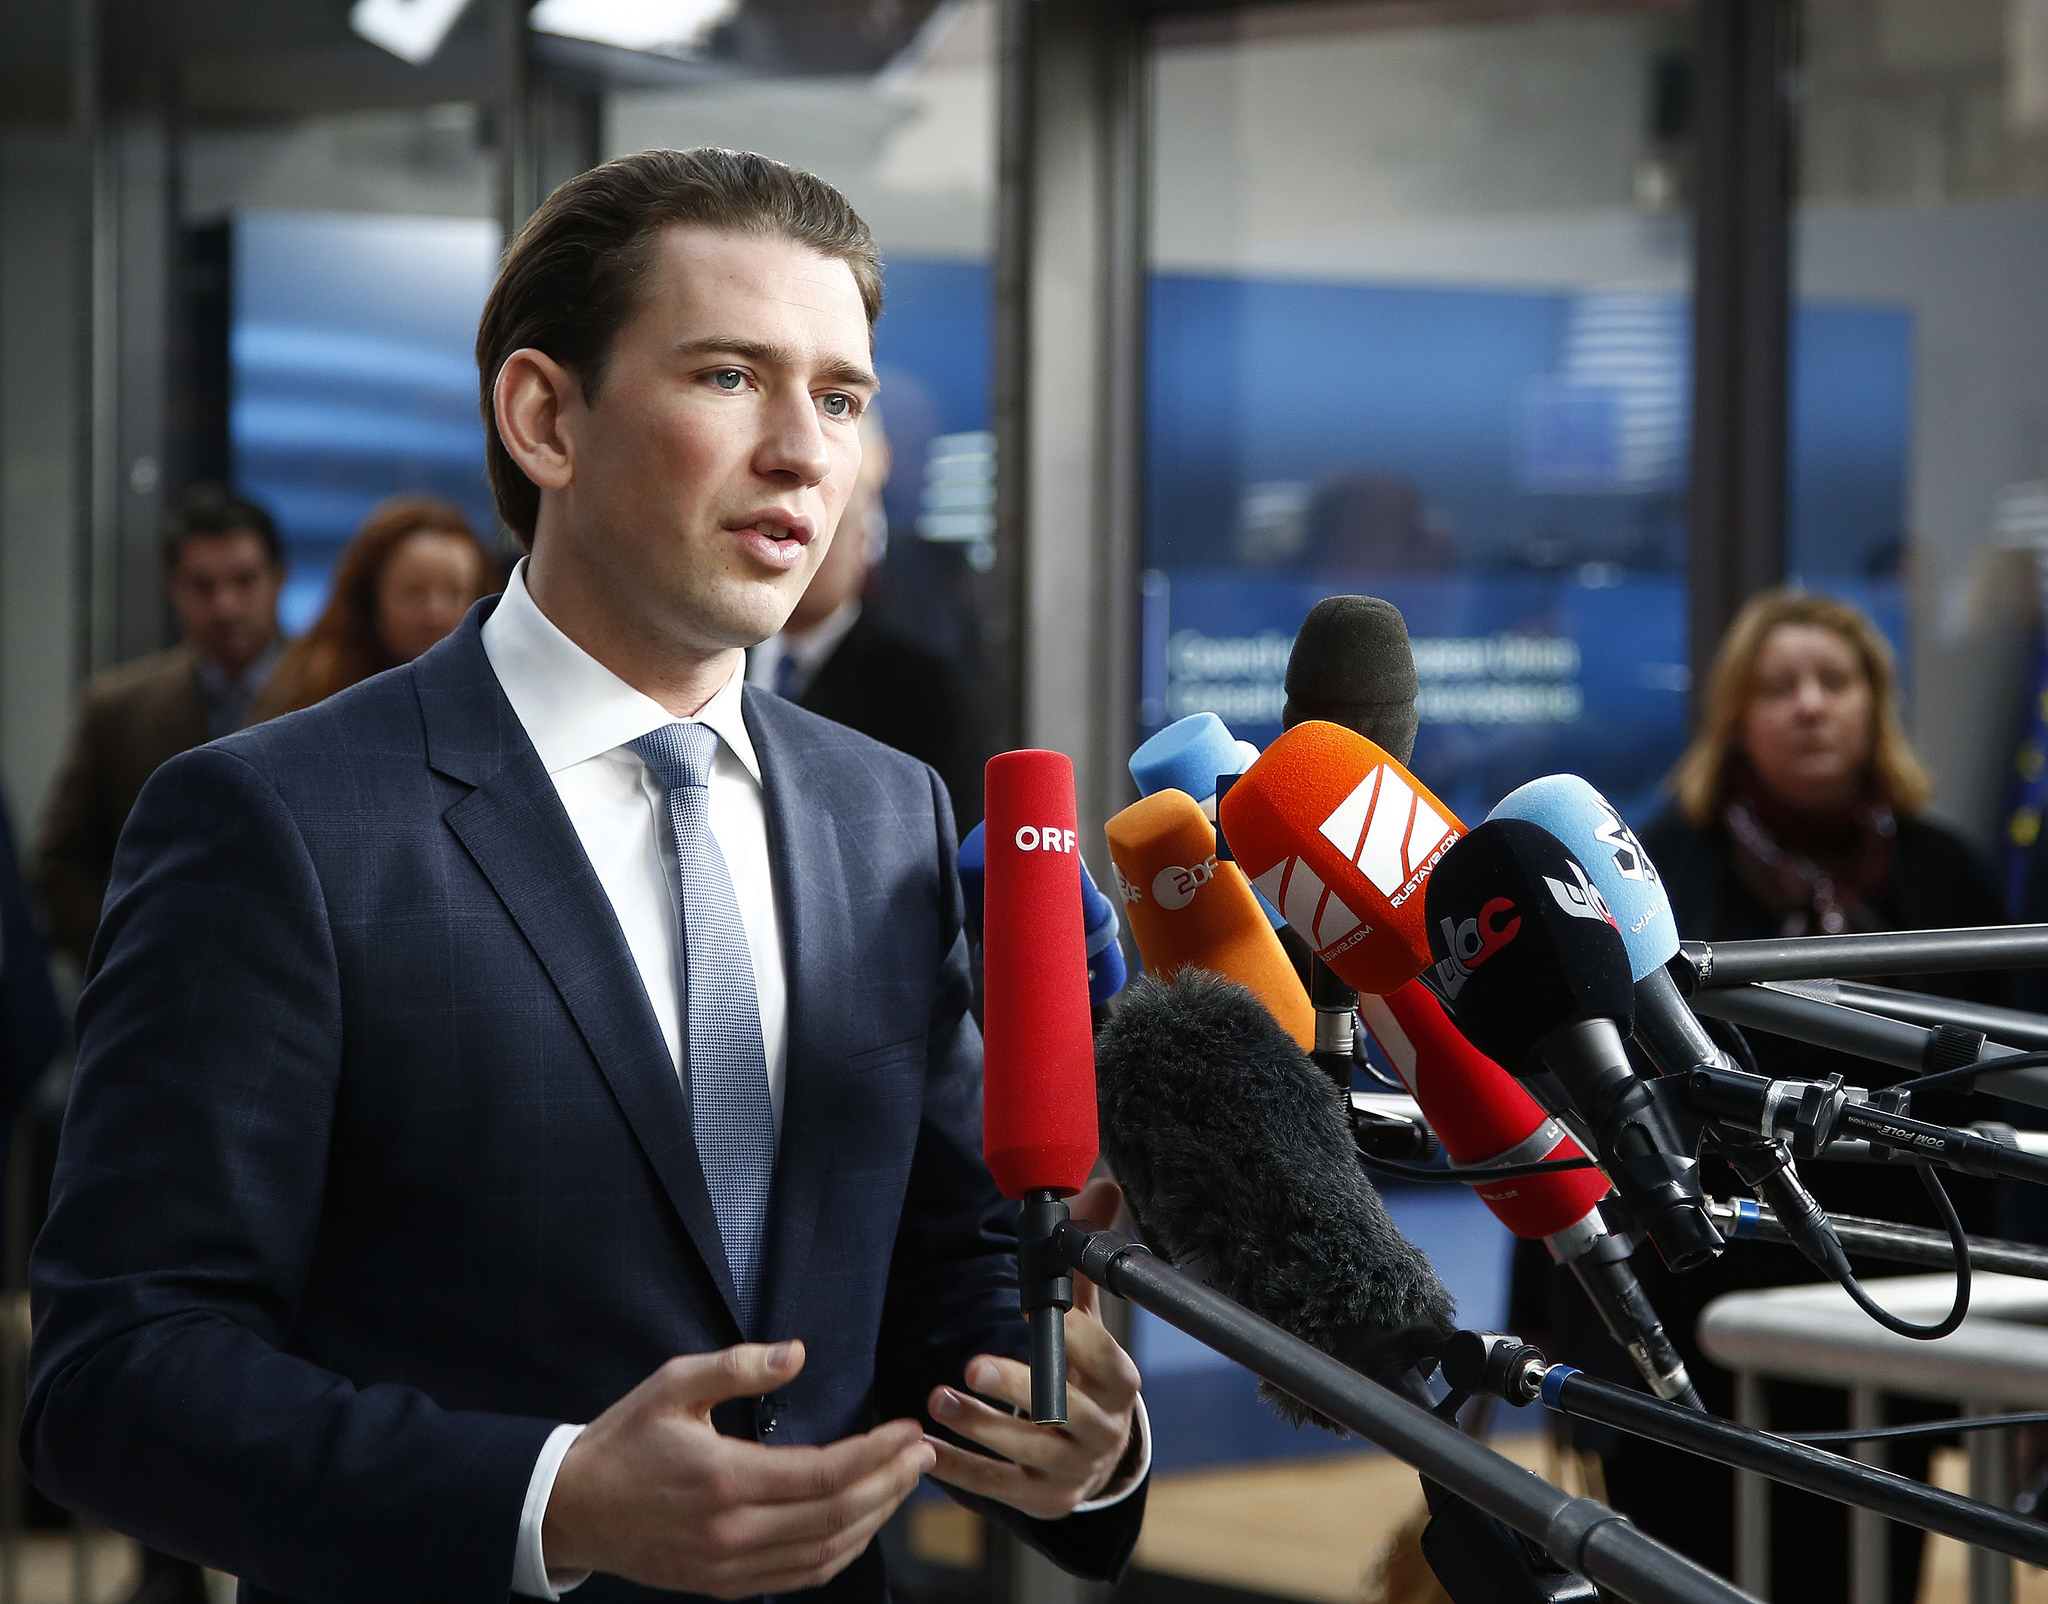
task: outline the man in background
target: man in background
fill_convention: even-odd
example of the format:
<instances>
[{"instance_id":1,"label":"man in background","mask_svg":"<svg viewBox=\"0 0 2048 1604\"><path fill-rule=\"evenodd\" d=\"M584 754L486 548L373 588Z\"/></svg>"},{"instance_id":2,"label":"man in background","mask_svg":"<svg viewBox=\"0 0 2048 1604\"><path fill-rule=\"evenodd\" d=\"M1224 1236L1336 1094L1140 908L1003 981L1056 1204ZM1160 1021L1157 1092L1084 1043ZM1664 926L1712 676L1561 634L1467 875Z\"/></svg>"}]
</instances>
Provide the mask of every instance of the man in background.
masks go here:
<instances>
[{"instance_id":1,"label":"man in background","mask_svg":"<svg viewBox=\"0 0 2048 1604\"><path fill-rule=\"evenodd\" d=\"M863 596L886 550L888 530L882 495L891 473L892 456L878 408L870 408L860 420L864 460L837 537L782 631L749 652L747 681L930 765L947 785L960 829L967 829L982 816L982 782L979 759L952 664L938 653L890 628L863 608Z\"/></svg>"},{"instance_id":2,"label":"man in background","mask_svg":"<svg viewBox=\"0 0 2048 1604\"><path fill-rule=\"evenodd\" d=\"M88 683L70 749L42 823L36 854L36 883L50 926L52 946L82 965L98 923L120 831L146 779L171 756L238 730L283 648L276 607L284 575L282 546L274 521L265 509L212 487L197 487L185 496L167 524L164 549L168 590L184 635L179 644L104 672Z\"/></svg>"}]
</instances>

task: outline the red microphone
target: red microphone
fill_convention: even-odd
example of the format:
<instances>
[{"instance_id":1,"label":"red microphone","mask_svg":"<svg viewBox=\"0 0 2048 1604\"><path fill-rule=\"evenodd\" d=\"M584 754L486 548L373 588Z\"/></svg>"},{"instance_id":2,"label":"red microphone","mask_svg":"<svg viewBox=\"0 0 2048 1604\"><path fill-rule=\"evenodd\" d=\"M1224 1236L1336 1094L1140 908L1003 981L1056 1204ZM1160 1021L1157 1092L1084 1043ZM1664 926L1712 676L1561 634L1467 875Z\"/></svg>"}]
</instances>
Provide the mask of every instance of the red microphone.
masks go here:
<instances>
[{"instance_id":1,"label":"red microphone","mask_svg":"<svg viewBox=\"0 0 2048 1604\"><path fill-rule=\"evenodd\" d=\"M1066 1423L1064 1316L1073 1303L1072 1273L1052 1248L1054 1232L1069 1215L1064 1199L1082 1189L1099 1149L1093 1039L1083 915L1074 887L1078 880L1078 820L1072 763L1060 752L1021 749L990 758L985 771L986 860L983 929L984 1009L984 1149L987 1165L1004 1195L1021 1201L1019 1240L1020 1299L1030 1321L1033 1419L1040 1424Z\"/></svg>"},{"instance_id":2,"label":"red microphone","mask_svg":"<svg viewBox=\"0 0 2048 1604\"><path fill-rule=\"evenodd\" d=\"M1432 993L1416 980L1383 996L1360 996L1359 1016L1406 1084L1455 1166L1508 1166L1585 1157L1579 1144L1534 1102L1518 1081L1464 1038ZM1598 1206L1610 1187L1603 1171L1587 1168L1474 1182L1473 1189L1515 1237L1544 1240L1554 1259L1571 1269L1611 1333L1657 1396L1701 1408L1684 1365L1627 1263L1628 1243L1610 1235Z\"/></svg>"}]
</instances>

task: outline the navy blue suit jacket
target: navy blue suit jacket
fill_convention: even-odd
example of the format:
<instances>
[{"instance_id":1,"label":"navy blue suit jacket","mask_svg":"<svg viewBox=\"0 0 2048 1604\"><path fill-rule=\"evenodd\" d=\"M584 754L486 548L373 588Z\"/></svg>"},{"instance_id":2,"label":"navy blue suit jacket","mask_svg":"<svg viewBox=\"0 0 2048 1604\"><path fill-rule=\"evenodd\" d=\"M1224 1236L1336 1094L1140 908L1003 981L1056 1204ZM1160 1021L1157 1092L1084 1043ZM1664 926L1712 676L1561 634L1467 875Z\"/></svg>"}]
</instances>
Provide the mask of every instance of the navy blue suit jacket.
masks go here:
<instances>
[{"instance_id":1,"label":"navy blue suit jacket","mask_svg":"<svg viewBox=\"0 0 2048 1604\"><path fill-rule=\"evenodd\" d=\"M54 1497L161 1548L239 1574L247 1599L495 1601L507 1598L520 1507L536 1456L553 1424L591 1419L670 1357L740 1341L731 1286L679 1081L609 902L480 645L488 602L429 654L310 710L177 757L152 778L125 829L80 1011L80 1061L33 1279L36 1326L24 1446L33 1477ZM950 808L928 768L778 699L748 691L743 709L760 758L790 988L788 1074L758 1339L804 1338L806 1369L769 1400L722 1405L719 1427L774 1443L823 1443L906 1414L982 1350L1020 1354L1012 1206L997 1196L979 1153L980 1042L971 1018ZM1143 1496L1050 1524L994 1511L1071 1570L1114 1575L1134 1544ZM815 1597L852 1601L885 1596L873 1549ZM596 1577L579 1602L652 1596Z\"/></svg>"}]
</instances>

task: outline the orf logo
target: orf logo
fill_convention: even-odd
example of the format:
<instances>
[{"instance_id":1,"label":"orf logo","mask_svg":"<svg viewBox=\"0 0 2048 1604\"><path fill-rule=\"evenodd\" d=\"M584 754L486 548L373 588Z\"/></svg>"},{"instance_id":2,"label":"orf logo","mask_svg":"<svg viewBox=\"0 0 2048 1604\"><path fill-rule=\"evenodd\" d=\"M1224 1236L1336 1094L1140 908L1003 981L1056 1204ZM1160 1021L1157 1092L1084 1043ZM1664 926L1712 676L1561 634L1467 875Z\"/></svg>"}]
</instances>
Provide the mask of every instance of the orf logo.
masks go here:
<instances>
[{"instance_id":1,"label":"orf logo","mask_svg":"<svg viewBox=\"0 0 2048 1604\"><path fill-rule=\"evenodd\" d=\"M1320 833L1357 866L1370 882L1397 908L1416 891L1442 853L1460 833L1417 795L1403 775L1390 765L1381 765L1366 776L1320 826Z\"/></svg>"},{"instance_id":2,"label":"orf logo","mask_svg":"<svg viewBox=\"0 0 2048 1604\"><path fill-rule=\"evenodd\" d=\"M1439 922L1449 954L1435 966L1440 989L1447 1000L1455 1000L1474 971L1518 933L1521 921L1511 900L1497 897L1484 904L1475 917L1456 923L1446 916Z\"/></svg>"},{"instance_id":3,"label":"orf logo","mask_svg":"<svg viewBox=\"0 0 2048 1604\"><path fill-rule=\"evenodd\" d=\"M1015 832L1014 841L1018 850L1027 852L1039 850L1071 854L1076 850L1077 832L1052 826L1040 827L1022 825Z\"/></svg>"},{"instance_id":4,"label":"orf logo","mask_svg":"<svg viewBox=\"0 0 2048 1604\"><path fill-rule=\"evenodd\" d=\"M1217 870L1217 861L1213 856L1191 867L1169 866L1160 870L1152 882L1152 896L1161 908L1176 912L1188 906L1199 889L1213 878Z\"/></svg>"},{"instance_id":5,"label":"orf logo","mask_svg":"<svg viewBox=\"0 0 2048 1604\"><path fill-rule=\"evenodd\" d=\"M1544 881L1555 901L1568 914L1574 917L1602 920L1618 930L1618 923L1601 894L1576 861L1568 861L1567 866L1575 884L1569 885L1546 875Z\"/></svg>"}]
</instances>

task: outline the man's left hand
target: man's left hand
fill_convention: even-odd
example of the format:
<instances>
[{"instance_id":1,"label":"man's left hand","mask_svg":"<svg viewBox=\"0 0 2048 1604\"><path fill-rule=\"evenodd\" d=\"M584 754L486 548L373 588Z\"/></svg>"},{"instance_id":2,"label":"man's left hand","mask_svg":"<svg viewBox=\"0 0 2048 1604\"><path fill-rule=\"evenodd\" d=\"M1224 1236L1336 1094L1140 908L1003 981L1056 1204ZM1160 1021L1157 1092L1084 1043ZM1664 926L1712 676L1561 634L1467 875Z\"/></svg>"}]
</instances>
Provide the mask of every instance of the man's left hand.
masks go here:
<instances>
[{"instance_id":1,"label":"man's left hand","mask_svg":"<svg viewBox=\"0 0 2048 1604\"><path fill-rule=\"evenodd\" d=\"M975 1392L1023 1411L1015 1415L948 1387L935 1388L928 1402L932 1416L951 1430L1003 1456L995 1460L928 1436L938 1460L930 1475L960 1489L1008 1504L1037 1519L1058 1519L1105 1492L1130 1443L1140 1382L1138 1368L1099 1321L1097 1287L1076 1273L1074 1307L1067 1319L1068 1424L1061 1428L1031 1422L1029 1366L1014 1359L982 1354L967 1364L965 1382ZM1114 1220L1123 1201L1114 1181L1092 1181L1071 1203L1073 1217L1101 1222Z\"/></svg>"}]
</instances>

